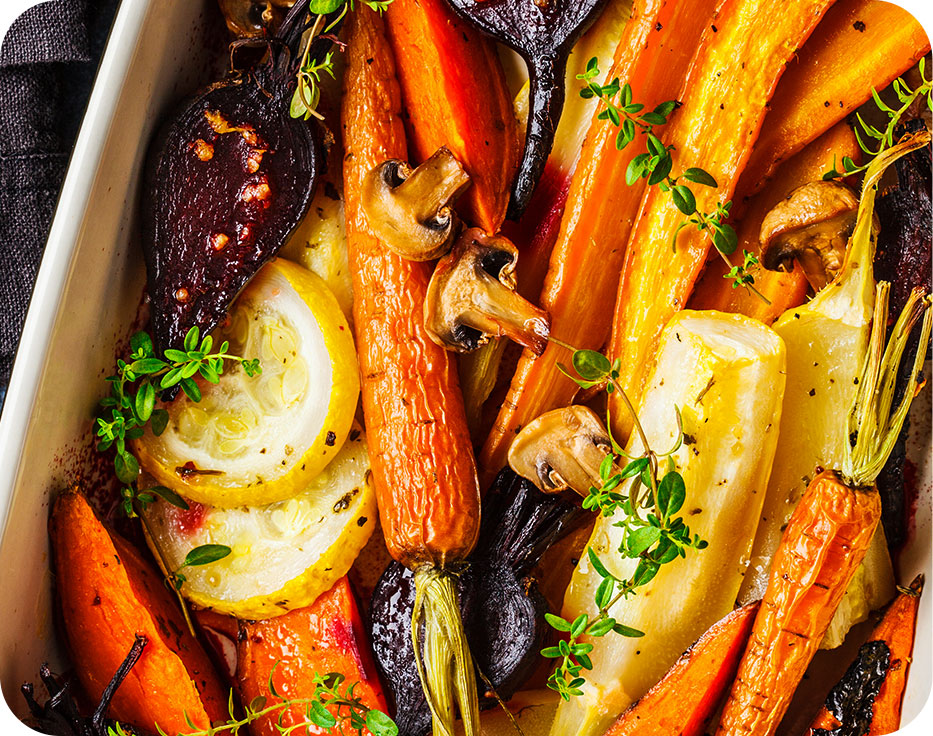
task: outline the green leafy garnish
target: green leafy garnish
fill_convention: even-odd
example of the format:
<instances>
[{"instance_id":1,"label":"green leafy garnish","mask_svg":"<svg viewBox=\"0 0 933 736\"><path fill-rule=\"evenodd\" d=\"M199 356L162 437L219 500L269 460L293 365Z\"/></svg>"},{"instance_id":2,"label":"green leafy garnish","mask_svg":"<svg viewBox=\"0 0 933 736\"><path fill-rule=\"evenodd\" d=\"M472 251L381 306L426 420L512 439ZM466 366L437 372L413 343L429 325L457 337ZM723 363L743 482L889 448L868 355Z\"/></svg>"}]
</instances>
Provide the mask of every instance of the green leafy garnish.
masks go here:
<instances>
[{"instance_id":1,"label":"green leafy garnish","mask_svg":"<svg viewBox=\"0 0 933 736\"><path fill-rule=\"evenodd\" d=\"M643 633L615 619L609 612L617 602L632 595L654 578L662 566L687 555L687 550L703 550L708 543L692 532L678 513L686 500L686 486L683 478L674 465L673 456L680 448L684 439L679 411L676 415L678 435L673 447L663 454L652 450L628 398L618 383L621 365L618 359L613 362L600 353L590 350L575 350L572 357L573 373L559 363L559 369L584 389L603 384L608 394L618 393L632 414L644 450L637 456L628 455L609 433L612 450L604 459L599 469L600 487L590 487L582 506L608 518L621 512L621 519L613 525L625 530L618 552L623 558L639 560L630 578L623 579L611 574L592 547L586 548L590 564L601 579L594 596L595 615L582 614L571 622L550 613L545 618L554 629L568 635L555 646L545 648L541 653L544 657L560 660L548 680L548 687L558 692L565 701L582 694L583 671L592 669L590 654L595 647L583 637L603 637L611 632L628 637L641 637ZM607 413L607 428L612 426Z\"/></svg>"},{"instance_id":2,"label":"green leafy garnish","mask_svg":"<svg viewBox=\"0 0 933 736\"><path fill-rule=\"evenodd\" d=\"M850 157L842 157L842 171L838 170L837 162L835 156L832 170L823 173L823 180L829 180L862 173L866 171L874 158L895 144L894 135L897 126L903 117L919 98L925 97L928 109L933 110L933 77L927 79L925 75L925 58L921 58L918 65L921 83L917 88L913 89L900 77L894 80L892 88L902 106L895 109L886 104L873 87L872 97L878 109L888 116L888 123L882 131L866 122L858 112L856 116L859 126L853 129L860 147L867 157L866 163L858 167ZM876 141L874 148L865 138Z\"/></svg>"},{"instance_id":3,"label":"green leafy garnish","mask_svg":"<svg viewBox=\"0 0 933 736\"><path fill-rule=\"evenodd\" d=\"M180 570L189 567L202 566L207 565L225 558L231 554L231 548L225 545L215 544L206 544L194 548L188 552L182 564L175 571L170 577L177 591L188 580Z\"/></svg>"},{"instance_id":4,"label":"green leafy garnish","mask_svg":"<svg viewBox=\"0 0 933 736\"><path fill-rule=\"evenodd\" d=\"M737 248L738 238L734 228L728 222L732 201L718 203L712 212L704 212L698 209L695 195L688 183L717 189L718 185L713 176L701 168L691 167L676 176L671 175L674 168L673 145L665 145L654 132L655 128L666 124L670 115L680 105L676 100L667 101L646 112L644 105L633 101L631 85L622 85L617 77L604 86L596 82L600 73L597 57L589 59L585 72L576 76L586 84L580 91L581 98L598 98L606 107L596 117L610 122L619 129L615 142L617 150L623 150L641 134L645 140L645 151L636 155L630 162L626 172L626 182L630 186L643 179L647 179L647 186L658 186L662 191L670 194L673 204L686 218L673 233L672 246L676 248L677 237L682 229L691 225L709 234L715 248L730 269L727 278L733 279L733 286L746 288L764 301L770 303L754 286L754 269L758 266L757 258L746 259L742 266L734 266L728 258Z\"/></svg>"}]
</instances>

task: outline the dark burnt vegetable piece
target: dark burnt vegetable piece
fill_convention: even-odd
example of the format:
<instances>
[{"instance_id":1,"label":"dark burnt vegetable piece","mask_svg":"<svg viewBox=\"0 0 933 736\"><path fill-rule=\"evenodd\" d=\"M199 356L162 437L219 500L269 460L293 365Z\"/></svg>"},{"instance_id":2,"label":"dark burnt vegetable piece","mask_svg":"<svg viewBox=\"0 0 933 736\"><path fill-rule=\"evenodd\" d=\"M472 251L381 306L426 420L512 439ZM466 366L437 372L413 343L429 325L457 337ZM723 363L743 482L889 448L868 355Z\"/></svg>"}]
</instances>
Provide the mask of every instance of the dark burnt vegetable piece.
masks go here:
<instances>
[{"instance_id":1,"label":"dark burnt vegetable piece","mask_svg":"<svg viewBox=\"0 0 933 736\"><path fill-rule=\"evenodd\" d=\"M310 206L317 177L323 166L319 128L288 114L300 57L298 47L306 24L308 0L298 0L273 38L234 41L268 47L267 59L246 70L233 73L190 99L165 123L150 149L142 198L142 233L152 311L153 334L159 349L182 348L185 334L194 325L205 335L223 319L230 304L258 269L275 255ZM332 41L322 38L316 41L311 56L319 58Z\"/></svg>"},{"instance_id":2,"label":"dark burnt vegetable piece","mask_svg":"<svg viewBox=\"0 0 933 736\"><path fill-rule=\"evenodd\" d=\"M884 641L870 641L861 646L858 655L844 675L828 694L824 704L825 709L839 725L832 729L816 728L811 730L810 736L862 736L867 733L872 722L874 702L887 675L890 659L890 649Z\"/></svg>"},{"instance_id":3,"label":"dark burnt vegetable piece","mask_svg":"<svg viewBox=\"0 0 933 736\"><path fill-rule=\"evenodd\" d=\"M146 637L137 635L126 657L103 692L99 703L90 718L82 716L71 692L71 682L57 677L52 674L47 664L42 664L39 669L40 677L50 696L48 701L41 706L35 699L33 683L24 683L20 689L27 703L36 729L51 736L108 736L109 728L114 723L106 717L110 704L116 692L140 657L148 642ZM143 736L143 732L126 724L121 724L125 733Z\"/></svg>"},{"instance_id":4,"label":"dark burnt vegetable piece","mask_svg":"<svg viewBox=\"0 0 933 736\"><path fill-rule=\"evenodd\" d=\"M525 210L542 173L552 145L565 100L565 75L567 60L573 45L597 16L607 0L447 0L448 4L460 15L483 31L515 50L527 63L530 81L530 101L524 153L513 187L508 212L509 219L517 220Z\"/></svg>"},{"instance_id":5,"label":"dark burnt vegetable piece","mask_svg":"<svg viewBox=\"0 0 933 736\"><path fill-rule=\"evenodd\" d=\"M242 37L262 35L276 28L282 20L287 10L295 4L295 0L217 0L231 34Z\"/></svg>"},{"instance_id":6,"label":"dark burnt vegetable piece","mask_svg":"<svg viewBox=\"0 0 933 736\"><path fill-rule=\"evenodd\" d=\"M523 685L540 660L539 655L549 629L543 617L549 608L531 573L546 550L588 515L579 505L563 496L543 494L529 482L504 468L484 498L479 541L458 581L459 602L467 637L477 670L480 689L488 679L501 699L506 700ZM414 599L413 573L396 562L392 562L381 576L374 591L369 616L371 637L375 658L383 678L400 736L424 736L431 731L431 716L420 686L411 643L410 625ZM481 708L495 707L496 702L489 692L481 700Z\"/></svg>"}]
</instances>

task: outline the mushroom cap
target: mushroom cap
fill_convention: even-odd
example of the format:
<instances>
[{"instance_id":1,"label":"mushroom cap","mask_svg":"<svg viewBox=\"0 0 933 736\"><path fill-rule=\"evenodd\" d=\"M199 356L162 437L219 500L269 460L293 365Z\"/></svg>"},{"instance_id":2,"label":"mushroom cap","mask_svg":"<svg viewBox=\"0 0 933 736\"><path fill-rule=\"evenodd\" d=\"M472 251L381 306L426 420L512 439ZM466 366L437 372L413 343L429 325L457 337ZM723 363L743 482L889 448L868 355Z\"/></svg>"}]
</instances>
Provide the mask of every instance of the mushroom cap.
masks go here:
<instances>
[{"instance_id":1,"label":"mushroom cap","mask_svg":"<svg viewBox=\"0 0 933 736\"><path fill-rule=\"evenodd\" d=\"M851 188L837 181L814 181L797 188L770 210L762 222L760 237L762 266L770 270L791 270L794 259L799 260L808 279L817 290L826 284L841 267L844 260L847 243L856 222L859 202L858 198Z\"/></svg>"},{"instance_id":2,"label":"mushroom cap","mask_svg":"<svg viewBox=\"0 0 933 736\"><path fill-rule=\"evenodd\" d=\"M531 481L541 490L549 493L572 489L583 496L588 495L590 486L600 486L599 466L612 449L608 434L595 412L585 406L575 405L547 412L525 426L511 444L508 455L509 464L515 472Z\"/></svg>"},{"instance_id":3,"label":"mushroom cap","mask_svg":"<svg viewBox=\"0 0 933 736\"><path fill-rule=\"evenodd\" d=\"M471 352L487 342L492 336L506 336L539 353L546 347L550 321L547 314L516 293L515 270L518 258L517 248L505 237L488 235L478 227L463 232L447 255L438 262L429 284L424 306L425 325L431 338L443 347L458 352Z\"/></svg>"},{"instance_id":4,"label":"mushroom cap","mask_svg":"<svg viewBox=\"0 0 933 736\"><path fill-rule=\"evenodd\" d=\"M374 168L365 178L361 192L363 209L373 232L385 246L407 260L423 261L436 260L447 252L457 232L459 220L449 203L461 194L469 184L469 177L460 163L446 147L442 147L426 161L414 170L402 161L391 159Z\"/></svg>"}]
</instances>

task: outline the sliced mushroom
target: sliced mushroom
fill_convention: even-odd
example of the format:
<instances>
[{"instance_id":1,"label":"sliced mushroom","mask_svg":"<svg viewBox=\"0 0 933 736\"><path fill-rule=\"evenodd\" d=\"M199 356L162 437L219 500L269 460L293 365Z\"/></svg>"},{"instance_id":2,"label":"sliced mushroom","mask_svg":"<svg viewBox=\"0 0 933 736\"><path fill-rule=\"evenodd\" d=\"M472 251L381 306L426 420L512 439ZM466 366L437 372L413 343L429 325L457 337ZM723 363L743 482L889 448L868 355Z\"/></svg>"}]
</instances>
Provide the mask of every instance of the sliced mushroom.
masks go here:
<instances>
[{"instance_id":1,"label":"sliced mushroom","mask_svg":"<svg viewBox=\"0 0 933 736\"><path fill-rule=\"evenodd\" d=\"M286 11L294 5L295 0L217 0L230 32L241 37L253 37L273 33L284 18Z\"/></svg>"},{"instance_id":2,"label":"sliced mushroom","mask_svg":"<svg viewBox=\"0 0 933 736\"><path fill-rule=\"evenodd\" d=\"M544 492L552 493L572 489L582 496L588 495L590 487L600 487L602 483L599 472L600 465L611 451L611 444L605 428L595 412L584 406L576 405L546 412L523 428L513 441L509 449L508 462L515 472L531 481Z\"/></svg>"},{"instance_id":3,"label":"sliced mushroom","mask_svg":"<svg viewBox=\"0 0 933 736\"><path fill-rule=\"evenodd\" d=\"M396 160L388 160L376 167L365 179L362 192L362 205L373 233L392 251L409 260L422 261L435 260L448 251L457 231L458 219L449 204L465 190L471 180L462 166L447 147L442 147L413 171L406 163Z\"/></svg>"},{"instance_id":4,"label":"sliced mushroom","mask_svg":"<svg viewBox=\"0 0 933 736\"><path fill-rule=\"evenodd\" d=\"M793 261L797 259L813 289L818 291L836 276L845 261L846 246L856 223L859 200L855 193L844 184L833 181L815 181L797 188L771 210L763 220L760 233L761 262L766 269L787 271L793 269Z\"/></svg>"},{"instance_id":5,"label":"sliced mushroom","mask_svg":"<svg viewBox=\"0 0 933 736\"><path fill-rule=\"evenodd\" d=\"M540 355L546 347L550 324L549 315L517 294L514 274L518 256L516 247L504 237L487 235L478 227L465 231L455 243L451 252L438 263L429 284L424 306L425 324L431 338L440 345L457 352L469 352L483 345L492 337L506 336Z\"/></svg>"}]
</instances>

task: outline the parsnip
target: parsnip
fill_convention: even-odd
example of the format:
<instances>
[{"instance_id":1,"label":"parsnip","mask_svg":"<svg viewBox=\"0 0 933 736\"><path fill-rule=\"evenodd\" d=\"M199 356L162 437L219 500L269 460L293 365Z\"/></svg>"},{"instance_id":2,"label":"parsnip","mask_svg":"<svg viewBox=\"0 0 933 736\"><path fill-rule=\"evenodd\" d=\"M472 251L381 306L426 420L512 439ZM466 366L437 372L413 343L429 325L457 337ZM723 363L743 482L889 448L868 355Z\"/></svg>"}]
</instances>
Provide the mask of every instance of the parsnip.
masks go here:
<instances>
[{"instance_id":1,"label":"parsnip","mask_svg":"<svg viewBox=\"0 0 933 736\"><path fill-rule=\"evenodd\" d=\"M837 278L805 305L787 311L772 327L784 339L788 350L787 383L783 412L784 426L792 429L781 434L747 576L740 593L740 603L761 598L766 588L772 558L790 516L818 468L839 468L844 458L845 429L838 417L846 415L855 395L859 368L865 359L874 303L874 282L872 266L874 256L873 207L875 192L873 185L887 166L900 156L927 143L929 136L888 150L874 166L874 181L864 185L857 224L851 239L845 263ZM863 565L850 584L823 643L824 649L838 646L851 626L866 618L869 611L879 607L895 596L893 574L882 529L879 525Z\"/></svg>"},{"instance_id":2,"label":"parsnip","mask_svg":"<svg viewBox=\"0 0 933 736\"><path fill-rule=\"evenodd\" d=\"M593 640L593 672L587 672L583 695L561 703L551 736L602 734L615 717L659 679L694 640L733 608L753 539L777 441L784 385L785 351L782 340L769 328L742 315L686 311L676 314L662 334L658 363L638 415L653 449L662 453L674 444L677 432L674 406L681 408L685 441L673 458L688 487L682 513L691 529L709 542L709 547L663 566L655 578L631 597L616 604L610 612L619 622L646 632L643 638L625 638L613 633ZM611 517L598 520L589 543L611 573L623 579L632 576L636 560L624 559L617 551L623 535ZM594 610L594 593L601 579L583 554L565 598L563 615L569 619ZM640 442L633 438L628 452L641 452Z\"/></svg>"}]
</instances>

